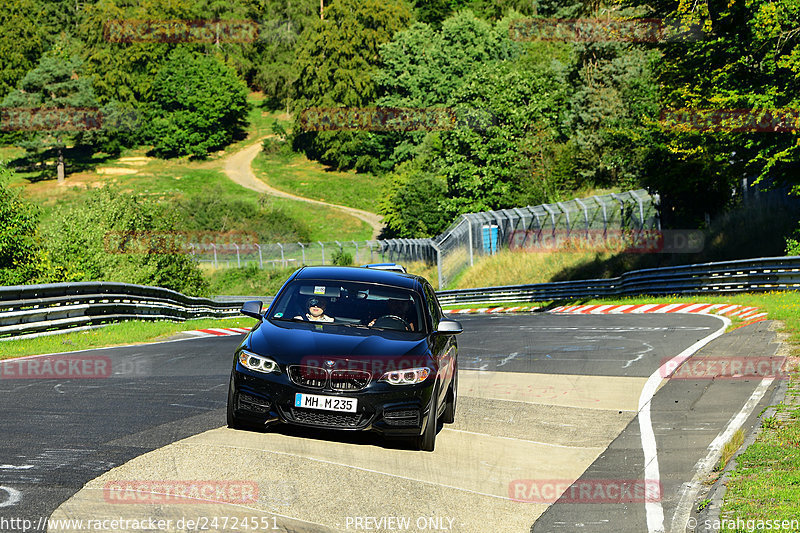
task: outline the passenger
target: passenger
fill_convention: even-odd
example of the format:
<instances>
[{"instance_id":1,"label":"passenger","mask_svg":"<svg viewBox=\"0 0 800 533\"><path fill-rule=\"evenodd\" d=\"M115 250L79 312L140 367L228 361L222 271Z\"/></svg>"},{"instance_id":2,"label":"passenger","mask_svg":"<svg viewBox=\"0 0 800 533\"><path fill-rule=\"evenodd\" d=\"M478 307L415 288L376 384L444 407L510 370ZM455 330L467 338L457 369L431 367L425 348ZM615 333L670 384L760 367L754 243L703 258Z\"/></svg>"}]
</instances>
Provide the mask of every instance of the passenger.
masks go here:
<instances>
[{"instance_id":1,"label":"passenger","mask_svg":"<svg viewBox=\"0 0 800 533\"><path fill-rule=\"evenodd\" d=\"M297 319L316 322L333 322L334 318L325 314L325 310L327 303L324 298L316 297L311 297L306 301L307 313L303 316L296 316L293 318Z\"/></svg>"}]
</instances>

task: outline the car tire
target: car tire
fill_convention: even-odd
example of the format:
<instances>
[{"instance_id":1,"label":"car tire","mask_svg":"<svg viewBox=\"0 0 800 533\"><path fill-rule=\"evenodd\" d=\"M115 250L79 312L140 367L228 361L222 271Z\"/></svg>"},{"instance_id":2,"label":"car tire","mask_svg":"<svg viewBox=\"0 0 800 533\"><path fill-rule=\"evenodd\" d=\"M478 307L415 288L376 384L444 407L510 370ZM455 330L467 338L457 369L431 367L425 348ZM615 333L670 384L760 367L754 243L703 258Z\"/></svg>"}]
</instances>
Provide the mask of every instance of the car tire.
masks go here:
<instances>
[{"instance_id":1,"label":"car tire","mask_svg":"<svg viewBox=\"0 0 800 533\"><path fill-rule=\"evenodd\" d=\"M430 410L424 430L421 435L417 439L417 448L421 451L434 451L438 421L438 404L437 399L438 395L438 391L434 389L431 400Z\"/></svg>"},{"instance_id":2,"label":"car tire","mask_svg":"<svg viewBox=\"0 0 800 533\"><path fill-rule=\"evenodd\" d=\"M240 418L235 415L235 402L234 383L233 374L231 374L227 400L227 426L232 429L246 429L247 425L242 422Z\"/></svg>"},{"instance_id":3,"label":"car tire","mask_svg":"<svg viewBox=\"0 0 800 533\"><path fill-rule=\"evenodd\" d=\"M450 424L454 423L457 399L457 393L458 375L456 370L449 390L447 396L445 409L442 416L442 422L445 423Z\"/></svg>"}]
</instances>

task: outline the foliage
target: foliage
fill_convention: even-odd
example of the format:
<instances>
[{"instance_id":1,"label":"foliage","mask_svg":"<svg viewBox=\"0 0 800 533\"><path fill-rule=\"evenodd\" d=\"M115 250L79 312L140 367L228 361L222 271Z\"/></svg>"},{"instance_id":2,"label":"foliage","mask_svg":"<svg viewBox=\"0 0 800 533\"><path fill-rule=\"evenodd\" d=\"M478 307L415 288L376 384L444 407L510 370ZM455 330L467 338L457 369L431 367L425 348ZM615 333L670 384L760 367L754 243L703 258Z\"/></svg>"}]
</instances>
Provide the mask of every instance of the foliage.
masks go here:
<instances>
[{"instance_id":1,"label":"foliage","mask_svg":"<svg viewBox=\"0 0 800 533\"><path fill-rule=\"evenodd\" d=\"M0 26L3 30L0 34L0 55L3 59L0 65L0 99L13 90L25 74L34 67L41 53L45 50L47 35L42 25L38 23L43 5L33 0L6 0L0 14Z\"/></svg>"},{"instance_id":2,"label":"foliage","mask_svg":"<svg viewBox=\"0 0 800 533\"><path fill-rule=\"evenodd\" d=\"M208 277L210 286L209 293L216 295L265 296L276 294L282 285L296 268L279 268L270 267L262 269L256 264L251 264L240 268L233 267L229 268L222 268L211 273Z\"/></svg>"},{"instance_id":3,"label":"foliage","mask_svg":"<svg viewBox=\"0 0 800 533\"><path fill-rule=\"evenodd\" d=\"M71 117L75 115L74 108L87 108L91 111L97 109L97 101L91 86L91 79L81 73L81 61L59 46L42 56L36 67L27 73L21 81L18 89L8 94L2 101L2 107L24 109L21 128L26 130L36 128L36 132L26 133L25 139L18 144L25 148L30 158L36 158L55 150L59 155L59 164L61 164L61 155L67 144L82 144L88 137L87 129L96 126L92 124L72 124ZM41 130L37 122L46 116L48 112L53 113L57 120L47 120Z\"/></svg>"},{"instance_id":4,"label":"foliage","mask_svg":"<svg viewBox=\"0 0 800 533\"><path fill-rule=\"evenodd\" d=\"M175 207L180 216L179 229L193 231L236 232L246 233L257 238L257 242L292 242L309 240L310 230L306 224L286 214L283 210L251 201L226 197L220 191L216 194L200 194L190 195L178 201Z\"/></svg>"},{"instance_id":5,"label":"foliage","mask_svg":"<svg viewBox=\"0 0 800 533\"><path fill-rule=\"evenodd\" d=\"M270 110L288 106L292 87L298 78L297 65L295 61L297 50L301 42L300 35L319 18L319 2L315 0L272 0L265 3L258 39L253 46L254 65L253 86L264 92L267 97L265 104Z\"/></svg>"},{"instance_id":6,"label":"foliage","mask_svg":"<svg viewBox=\"0 0 800 533\"><path fill-rule=\"evenodd\" d=\"M303 33L296 61L297 78L293 87L295 96L292 106L298 117L303 110L314 107L365 107L373 103L378 92L373 78L379 62L379 48L408 23L411 14L404 0L334 0L325 10L325 20L317 20ZM367 171L377 171L384 156L372 133L363 132L314 132L300 132L298 123L293 143L294 148L305 152L308 156L340 169L351 168Z\"/></svg>"},{"instance_id":7,"label":"foliage","mask_svg":"<svg viewBox=\"0 0 800 533\"><path fill-rule=\"evenodd\" d=\"M436 175L428 170L423 158L401 164L391 176L389 183L385 189L383 198L380 204L380 211L384 216L385 236L392 238L418 238L435 236L445 229L449 222L444 210L447 186L444 178Z\"/></svg>"},{"instance_id":8,"label":"foliage","mask_svg":"<svg viewBox=\"0 0 800 533\"><path fill-rule=\"evenodd\" d=\"M57 281L73 282L82 281L115 281L164 287L192 295L203 293L206 284L196 265L189 256L164 247L157 237L171 233L177 221L176 213L166 205L107 188L91 191L85 204L60 212L44 229L46 247L55 266L59 272ZM130 249L121 245L127 237L132 244Z\"/></svg>"},{"instance_id":9,"label":"foliage","mask_svg":"<svg viewBox=\"0 0 800 533\"><path fill-rule=\"evenodd\" d=\"M238 79L235 73L214 57L204 56L181 49L175 49L157 73L153 83L153 101L150 107L150 124L147 132L157 154L171 156L188 154L197 157L205 157L210 151L227 145L242 131L248 110L246 85Z\"/></svg>"},{"instance_id":10,"label":"foliage","mask_svg":"<svg viewBox=\"0 0 800 533\"><path fill-rule=\"evenodd\" d=\"M22 200L18 189L9 185L10 172L0 161L0 285L15 285L33 282L44 272L46 260L42 252L38 231L38 215L36 207Z\"/></svg>"},{"instance_id":11,"label":"foliage","mask_svg":"<svg viewBox=\"0 0 800 533\"><path fill-rule=\"evenodd\" d=\"M353 255L343 250L344 249L334 250L331 259L332 264L338 266L351 266L353 263Z\"/></svg>"}]
</instances>

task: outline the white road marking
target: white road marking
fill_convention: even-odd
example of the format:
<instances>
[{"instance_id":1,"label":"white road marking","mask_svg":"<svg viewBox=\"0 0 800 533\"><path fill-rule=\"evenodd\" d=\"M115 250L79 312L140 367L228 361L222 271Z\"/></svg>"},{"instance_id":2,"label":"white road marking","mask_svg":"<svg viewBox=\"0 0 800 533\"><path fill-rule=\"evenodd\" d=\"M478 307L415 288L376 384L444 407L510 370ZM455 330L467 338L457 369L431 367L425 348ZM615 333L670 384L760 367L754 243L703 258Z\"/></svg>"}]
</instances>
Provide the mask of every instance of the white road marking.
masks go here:
<instances>
[{"instance_id":1,"label":"white road marking","mask_svg":"<svg viewBox=\"0 0 800 533\"><path fill-rule=\"evenodd\" d=\"M503 366L507 363L512 360L520 354L519 352L513 352L499 362L497 366Z\"/></svg>"},{"instance_id":2,"label":"white road marking","mask_svg":"<svg viewBox=\"0 0 800 533\"><path fill-rule=\"evenodd\" d=\"M8 496L4 501L0 501L0 508L5 507L9 507L17 504L21 500L22 494L21 492L15 489L5 486L0 486L0 492L6 492Z\"/></svg>"},{"instance_id":3,"label":"white road marking","mask_svg":"<svg viewBox=\"0 0 800 533\"><path fill-rule=\"evenodd\" d=\"M708 475L719 459L723 446L730 440L733 435L744 423L753 411L775 378L764 378L738 413L734 415L725 429L711 443L708 448L708 454L697 462L695 466L695 475L690 483L684 484L679 502L672 519L672 531L680 531L686 528L693 504L702 485L702 479Z\"/></svg>"},{"instance_id":4,"label":"white road marking","mask_svg":"<svg viewBox=\"0 0 800 533\"><path fill-rule=\"evenodd\" d=\"M0 470L27 470L35 467L33 466L35 465L18 465L4 464L0 464Z\"/></svg>"},{"instance_id":5,"label":"white road marking","mask_svg":"<svg viewBox=\"0 0 800 533\"><path fill-rule=\"evenodd\" d=\"M603 448L600 446L573 446L550 443L512 437L488 434L464 430L460 430L444 427L441 431L460 433L477 436L503 439L540 445L568 449L596 449Z\"/></svg>"},{"instance_id":6,"label":"white road marking","mask_svg":"<svg viewBox=\"0 0 800 533\"><path fill-rule=\"evenodd\" d=\"M667 368L676 368L701 348L724 333L726 329L731 323L730 319L723 316L713 315L723 322L722 326L714 332L696 342L676 356L663 364L648 379L640 395L638 407L638 416L645 467L645 480L649 483L660 484L660 476L657 453L657 445L652 425L650 409L651 401L661 382ZM665 533L663 507L660 501L647 501L645 505L648 533Z\"/></svg>"},{"instance_id":7,"label":"white road marking","mask_svg":"<svg viewBox=\"0 0 800 533\"><path fill-rule=\"evenodd\" d=\"M648 343L644 342L643 344L647 347L647 349L638 353L636 357L627 361L623 368L627 368L633 363L638 361L642 359L646 353L653 351L653 346Z\"/></svg>"}]
</instances>

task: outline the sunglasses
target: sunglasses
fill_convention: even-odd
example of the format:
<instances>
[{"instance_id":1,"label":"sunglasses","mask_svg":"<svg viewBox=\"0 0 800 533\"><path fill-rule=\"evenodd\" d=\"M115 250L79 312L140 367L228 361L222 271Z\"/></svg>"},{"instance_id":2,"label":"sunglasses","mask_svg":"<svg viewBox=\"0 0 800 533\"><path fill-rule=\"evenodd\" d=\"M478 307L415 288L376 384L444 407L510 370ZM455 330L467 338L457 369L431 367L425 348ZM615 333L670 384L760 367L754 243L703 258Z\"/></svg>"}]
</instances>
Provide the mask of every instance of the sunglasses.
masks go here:
<instances>
[{"instance_id":1,"label":"sunglasses","mask_svg":"<svg viewBox=\"0 0 800 533\"><path fill-rule=\"evenodd\" d=\"M308 302L308 307L315 307L324 308L325 306L324 302L320 300L316 299L310 299Z\"/></svg>"}]
</instances>

